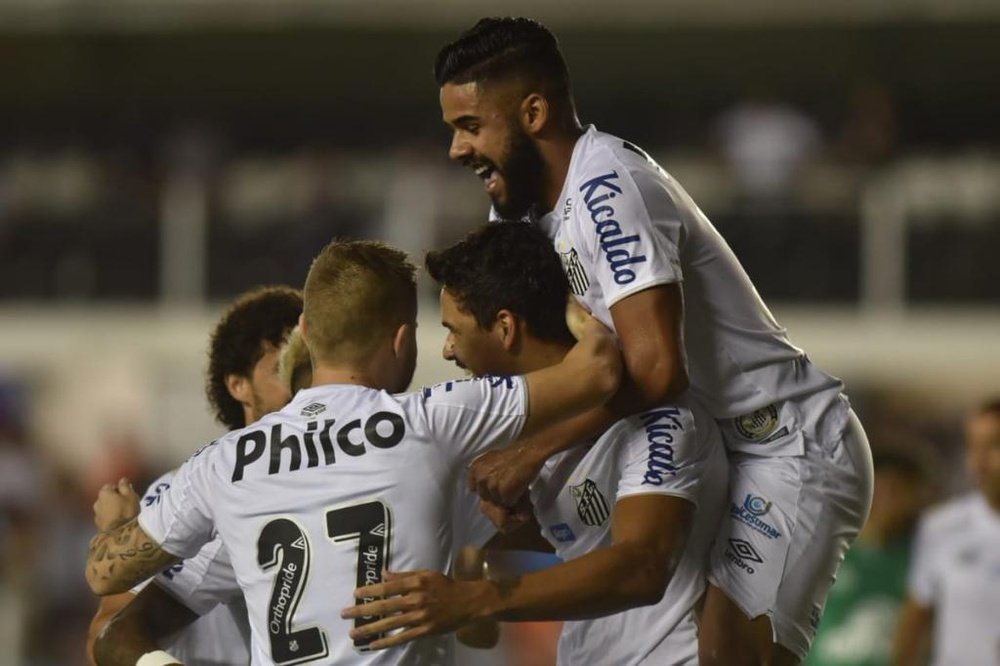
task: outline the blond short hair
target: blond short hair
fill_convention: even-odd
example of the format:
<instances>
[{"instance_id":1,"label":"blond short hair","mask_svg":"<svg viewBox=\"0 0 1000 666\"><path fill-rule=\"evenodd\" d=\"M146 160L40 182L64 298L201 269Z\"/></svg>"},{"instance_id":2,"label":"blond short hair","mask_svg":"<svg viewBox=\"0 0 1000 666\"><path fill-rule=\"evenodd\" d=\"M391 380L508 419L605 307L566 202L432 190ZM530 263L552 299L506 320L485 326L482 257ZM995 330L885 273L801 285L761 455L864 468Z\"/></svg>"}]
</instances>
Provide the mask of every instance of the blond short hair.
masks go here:
<instances>
[{"instance_id":1,"label":"blond short hair","mask_svg":"<svg viewBox=\"0 0 1000 666\"><path fill-rule=\"evenodd\" d=\"M313 261L305 282L303 315L308 331L309 350L315 362L345 363L363 363L370 359L380 344L404 323L416 323L416 298L415 267L403 252L378 241L355 241L335 240L326 246Z\"/></svg>"},{"instance_id":2,"label":"blond short hair","mask_svg":"<svg viewBox=\"0 0 1000 666\"><path fill-rule=\"evenodd\" d=\"M312 369L309 351L301 335L300 327L296 326L289 335L287 340L280 353L279 360L279 378L283 386L285 386L293 396L301 389L310 387L312 383Z\"/></svg>"}]
</instances>

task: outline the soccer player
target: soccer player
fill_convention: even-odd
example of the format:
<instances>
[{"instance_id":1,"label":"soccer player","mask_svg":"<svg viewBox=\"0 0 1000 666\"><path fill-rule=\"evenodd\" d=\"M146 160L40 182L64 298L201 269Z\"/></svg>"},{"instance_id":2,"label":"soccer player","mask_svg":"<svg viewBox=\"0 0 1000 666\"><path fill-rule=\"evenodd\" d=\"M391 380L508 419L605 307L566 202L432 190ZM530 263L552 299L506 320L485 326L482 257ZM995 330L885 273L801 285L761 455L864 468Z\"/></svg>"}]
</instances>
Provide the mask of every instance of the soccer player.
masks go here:
<instances>
[{"instance_id":1,"label":"soccer player","mask_svg":"<svg viewBox=\"0 0 1000 666\"><path fill-rule=\"evenodd\" d=\"M908 586L908 598L903 609L897 634L894 663L903 666L927 663L928 651L935 666L950 664L1000 664L1000 398L982 405L968 420L966 427L966 465L977 490L951 501L932 511L922 520L918 532Z\"/></svg>"},{"instance_id":2,"label":"soccer player","mask_svg":"<svg viewBox=\"0 0 1000 666\"><path fill-rule=\"evenodd\" d=\"M413 393L393 395L410 384L416 361L416 272L403 253L379 243L333 241L312 264L305 285L301 331L313 362L313 387L301 390L285 408L202 449L183 465L158 503L131 520L123 509L127 499L116 489L104 489L94 507L99 532L92 542L85 576L96 594L114 593L196 551L218 531L246 599L250 621L252 662L285 664L305 662L438 663L449 661L451 639L434 637L390 651L365 653L365 642L352 643L348 635L352 625L337 612L359 584L380 581L384 568L447 570L451 553L451 505L457 477L475 454L605 401L617 388L622 368L616 342L608 330L588 315L579 328L580 340L559 365L529 375L451 382Z\"/></svg>"},{"instance_id":3,"label":"soccer player","mask_svg":"<svg viewBox=\"0 0 1000 666\"><path fill-rule=\"evenodd\" d=\"M227 559L219 541L213 541L195 556L162 573L140 590L102 597L88 635L88 657L98 654L102 663L133 663L159 643L178 659L192 663L249 663L249 631L242 596L229 593L234 582L227 570ZM217 420L229 430L238 429L287 404L291 394L278 379L278 351L303 310L301 293L289 287L259 287L238 297L225 312L211 334L206 392ZM151 484L140 504L149 508L170 485L175 471L169 472ZM108 621L125 607L125 611L108 627ZM175 640L162 640L184 628Z\"/></svg>"},{"instance_id":4,"label":"soccer player","mask_svg":"<svg viewBox=\"0 0 1000 666\"><path fill-rule=\"evenodd\" d=\"M704 593L706 557L723 511L728 468L714 421L698 407L690 409L680 402L621 420L594 441L550 458L531 489L531 501L542 533L565 563L509 581L454 581L432 571L396 575L395 580L358 591L364 597L392 597L347 610L348 615L382 615L386 619L361 628L362 635L404 627L408 630L375 644L386 647L427 632L448 631L472 618L511 620L564 620L558 655L559 664L697 664L696 609ZM442 323L448 330L443 356L476 375L528 373L559 363L573 344L561 311L570 286L545 234L531 224L488 225L446 250L427 254L427 273L441 284Z\"/></svg>"},{"instance_id":5,"label":"soccer player","mask_svg":"<svg viewBox=\"0 0 1000 666\"><path fill-rule=\"evenodd\" d=\"M493 205L493 217L505 220L530 219L554 242L573 290L601 322L613 326L621 341L628 380L607 409L585 415L537 438L482 457L472 468L473 481L484 498L510 505L521 496L549 456L621 416L673 400L686 389L717 419L730 456L730 507L716 538L700 635L703 664L792 663L806 655L837 567L866 519L872 491L871 455L862 427L850 409L839 380L815 368L774 319L729 247L680 185L635 144L578 122L568 71L553 34L536 22L521 18L484 19L440 51L434 67L444 122L453 130L449 155L479 176Z\"/></svg>"}]
</instances>

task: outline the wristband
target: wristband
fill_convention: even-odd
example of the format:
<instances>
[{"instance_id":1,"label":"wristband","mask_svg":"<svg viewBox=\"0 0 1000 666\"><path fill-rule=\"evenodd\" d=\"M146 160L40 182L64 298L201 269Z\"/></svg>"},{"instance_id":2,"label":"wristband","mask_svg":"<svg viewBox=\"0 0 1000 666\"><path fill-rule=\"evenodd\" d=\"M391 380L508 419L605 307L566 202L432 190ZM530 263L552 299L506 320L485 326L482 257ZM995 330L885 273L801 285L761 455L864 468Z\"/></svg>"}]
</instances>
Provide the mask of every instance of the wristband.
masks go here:
<instances>
[{"instance_id":1,"label":"wristband","mask_svg":"<svg viewBox=\"0 0 1000 666\"><path fill-rule=\"evenodd\" d=\"M178 665L181 663L167 652L160 650L146 653L137 660L136 666L163 666Z\"/></svg>"}]
</instances>

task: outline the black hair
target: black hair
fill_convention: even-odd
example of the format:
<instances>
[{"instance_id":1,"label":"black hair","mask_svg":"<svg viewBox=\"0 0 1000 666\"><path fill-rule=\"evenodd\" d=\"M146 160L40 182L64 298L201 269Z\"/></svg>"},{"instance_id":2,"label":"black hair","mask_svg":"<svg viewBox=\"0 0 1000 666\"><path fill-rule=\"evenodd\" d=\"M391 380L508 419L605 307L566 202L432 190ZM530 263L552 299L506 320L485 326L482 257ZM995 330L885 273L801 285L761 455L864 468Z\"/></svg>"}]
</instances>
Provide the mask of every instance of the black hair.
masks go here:
<instances>
[{"instance_id":1,"label":"black hair","mask_svg":"<svg viewBox=\"0 0 1000 666\"><path fill-rule=\"evenodd\" d=\"M211 335L206 390L208 400L218 421L230 429L245 427L243 407L229 392L226 381L228 375L252 376L253 368L265 353L265 344L280 348L291 329L297 324L303 305L301 292L286 286L266 286L244 293L225 312Z\"/></svg>"},{"instance_id":2,"label":"black hair","mask_svg":"<svg viewBox=\"0 0 1000 666\"><path fill-rule=\"evenodd\" d=\"M565 308L570 289L559 258L548 239L535 225L521 222L504 222L489 224L471 233L463 240L443 250L428 252L425 263L429 275L453 295L462 309L473 316L481 328L489 328L500 309L507 309L525 321L532 334L542 340L572 344L574 340L565 322Z\"/></svg>"},{"instance_id":3,"label":"black hair","mask_svg":"<svg viewBox=\"0 0 1000 666\"><path fill-rule=\"evenodd\" d=\"M541 24L528 18L494 18L482 19L452 42L441 49L434 63L434 76L439 87L447 83L460 84L504 79L520 76L556 100L571 102L571 91L569 73L555 36Z\"/></svg>"}]
</instances>

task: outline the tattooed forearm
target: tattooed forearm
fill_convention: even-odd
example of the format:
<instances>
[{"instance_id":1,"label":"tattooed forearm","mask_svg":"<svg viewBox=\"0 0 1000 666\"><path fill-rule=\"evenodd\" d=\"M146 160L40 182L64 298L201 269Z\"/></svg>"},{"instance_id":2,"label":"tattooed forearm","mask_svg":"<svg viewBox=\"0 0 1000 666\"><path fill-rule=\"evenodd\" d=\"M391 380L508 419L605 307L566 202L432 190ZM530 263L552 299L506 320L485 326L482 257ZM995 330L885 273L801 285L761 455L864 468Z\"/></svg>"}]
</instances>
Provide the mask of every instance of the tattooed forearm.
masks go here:
<instances>
[{"instance_id":1,"label":"tattooed forearm","mask_svg":"<svg viewBox=\"0 0 1000 666\"><path fill-rule=\"evenodd\" d=\"M136 584L176 562L178 558L162 550L141 528L134 518L110 530L98 533L90 542L86 573L88 583L96 594L103 595L126 591Z\"/></svg>"}]
</instances>

